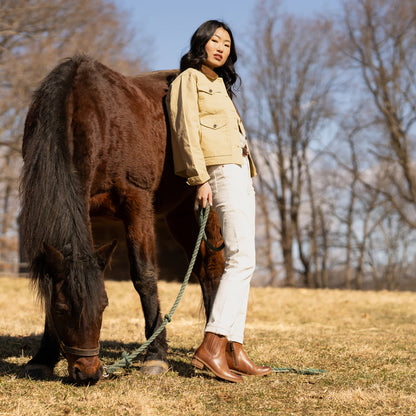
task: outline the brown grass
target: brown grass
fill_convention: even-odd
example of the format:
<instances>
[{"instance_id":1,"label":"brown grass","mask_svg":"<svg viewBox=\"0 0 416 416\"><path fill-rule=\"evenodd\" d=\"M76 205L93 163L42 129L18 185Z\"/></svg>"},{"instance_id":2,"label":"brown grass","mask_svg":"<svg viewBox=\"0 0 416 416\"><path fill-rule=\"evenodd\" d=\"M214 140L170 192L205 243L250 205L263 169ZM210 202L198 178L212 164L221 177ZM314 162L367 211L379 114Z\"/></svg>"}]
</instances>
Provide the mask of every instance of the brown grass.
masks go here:
<instances>
[{"instance_id":1,"label":"brown grass","mask_svg":"<svg viewBox=\"0 0 416 416\"><path fill-rule=\"evenodd\" d=\"M252 288L246 331L246 349L256 362L269 364L275 367L322 368L328 371L323 375L274 374L261 379L246 377L244 383L236 385L219 381L206 372L194 371L190 365L192 353L201 341L204 324L198 285L189 286L168 330L170 371L162 377L148 378L139 375L139 361L128 371L121 371L117 378L104 380L95 386L77 387L69 383L64 359L58 364L53 381L34 381L22 378L23 367L35 351L43 328L43 316L26 279L1 277L0 308L3 316L0 322L0 415L228 415L416 415L416 409L416 293L364 292L267 288ZM109 364L118 359L125 348L131 351L144 342L143 317L138 298L129 282L110 282L106 283L110 304L105 313L102 334L102 359ZM179 284L160 282L161 310L168 311L179 289Z\"/></svg>"}]
</instances>

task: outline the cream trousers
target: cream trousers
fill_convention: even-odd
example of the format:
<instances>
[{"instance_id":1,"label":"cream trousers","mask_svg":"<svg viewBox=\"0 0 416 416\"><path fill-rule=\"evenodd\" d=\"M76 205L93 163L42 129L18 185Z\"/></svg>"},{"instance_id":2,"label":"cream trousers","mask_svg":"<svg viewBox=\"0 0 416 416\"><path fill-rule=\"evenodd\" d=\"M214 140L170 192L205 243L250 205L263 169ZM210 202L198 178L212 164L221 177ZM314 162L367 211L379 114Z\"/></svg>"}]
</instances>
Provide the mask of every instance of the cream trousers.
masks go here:
<instances>
[{"instance_id":1,"label":"cream trousers","mask_svg":"<svg viewBox=\"0 0 416 416\"><path fill-rule=\"evenodd\" d=\"M224 250L225 256L225 270L220 282L211 313L205 331L227 336L228 340L243 343L244 331L251 279L255 268L255 196L251 178L248 158L244 157L242 167L236 164L216 165L207 167L210 178L209 183L211 187L213 196L213 204L212 208L218 214L225 246Z\"/></svg>"}]
</instances>

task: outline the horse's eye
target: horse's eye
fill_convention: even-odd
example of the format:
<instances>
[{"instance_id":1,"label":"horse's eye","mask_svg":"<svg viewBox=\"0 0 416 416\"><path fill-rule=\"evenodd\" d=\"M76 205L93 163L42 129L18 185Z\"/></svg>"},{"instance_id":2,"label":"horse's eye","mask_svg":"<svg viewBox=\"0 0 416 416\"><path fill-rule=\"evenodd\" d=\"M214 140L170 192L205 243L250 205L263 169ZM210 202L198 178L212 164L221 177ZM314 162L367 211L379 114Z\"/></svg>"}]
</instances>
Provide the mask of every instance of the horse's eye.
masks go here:
<instances>
[{"instance_id":1,"label":"horse's eye","mask_svg":"<svg viewBox=\"0 0 416 416\"><path fill-rule=\"evenodd\" d=\"M55 305L55 309L56 313L61 314L67 314L69 312L69 308L66 304L58 303Z\"/></svg>"}]
</instances>

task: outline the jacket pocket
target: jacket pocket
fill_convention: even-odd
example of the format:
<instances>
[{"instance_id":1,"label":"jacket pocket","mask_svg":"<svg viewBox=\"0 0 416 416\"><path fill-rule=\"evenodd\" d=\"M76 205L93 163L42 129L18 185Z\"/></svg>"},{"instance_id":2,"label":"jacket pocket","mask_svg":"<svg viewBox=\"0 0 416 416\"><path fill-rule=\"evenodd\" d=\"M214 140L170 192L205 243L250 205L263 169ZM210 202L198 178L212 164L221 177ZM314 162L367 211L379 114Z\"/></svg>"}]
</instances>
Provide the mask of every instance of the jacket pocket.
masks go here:
<instances>
[{"instance_id":1,"label":"jacket pocket","mask_svg":"<svg viewBox=\"0 0 416 416\"><path fill-rule=\"evenodd\" d=\"M201 113L206 114L214 114L218 115L218 111L223 111L227 98L221 90L217 85L207 85L203 84L198 86L198 102Z\"/></svg>"},{"instance_id":2,"label":"jacket pocket","mask_svg":"<svg viewBox=\"0 0 416 416\"><path fill-rule=\"evenodd\" d=\"M216 86L210 85L198 84L198 88L197 86L198 92L200 94L206 94L211 95L219 93L221 93L221 92Z\"/></svg>"},{"instance_id":3,"label":"jacket pocket","mask_svg":"<svg viewBox=\"0 0 416 416\"><path fill-rule=\"evenodd\" d=\"M200 119L201 133L201 148L205 158L219 156L232 155L232 144L228 133L227 119L214 116L205 116Z\"/></svg>"},{"instance_id":4,"label":"jacket pocket","mask_svg":"<svg viewBox=\"0 0 416 416\"><path fill-rule=\"evenodd\" d=\"M200 122L201 126L214 130L218 130L224 127L227 123L226 119L219 118L215 116L206 116L202 118L201 118Z\"/></svg>"}]
</instances>

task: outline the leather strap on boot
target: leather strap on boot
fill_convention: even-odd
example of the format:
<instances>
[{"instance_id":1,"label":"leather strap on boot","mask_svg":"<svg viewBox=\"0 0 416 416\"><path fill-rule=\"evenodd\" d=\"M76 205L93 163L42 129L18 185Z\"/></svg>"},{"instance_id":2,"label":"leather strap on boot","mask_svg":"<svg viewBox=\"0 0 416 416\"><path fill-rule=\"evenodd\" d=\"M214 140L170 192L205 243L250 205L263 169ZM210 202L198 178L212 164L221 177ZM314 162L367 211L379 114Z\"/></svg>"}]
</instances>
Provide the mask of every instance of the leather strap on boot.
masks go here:
<instances>
[{"instance_id":1,"label":"leather strap on boot","mask_svg":"<svg viewBox=\"0 0 416 416\"><path fill-rule=\"evenodd\" d=\"M253 363L248 356L244 350L242 344L235 342L229 341L226 346L226 356L228 367L234 372L239 374L246 375L263 376L271 373L272 371L271 367L267 366L258 366Z\"/></svg>"}]
</instances>

